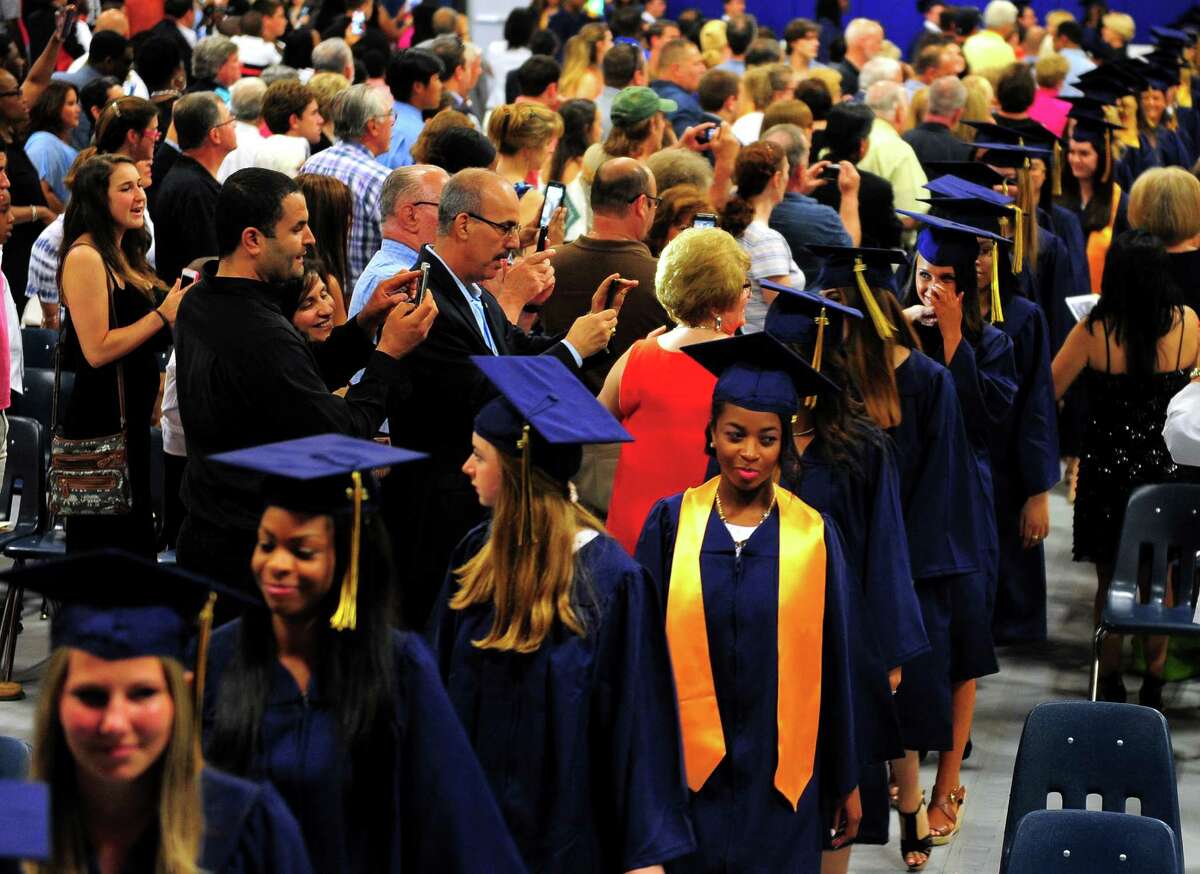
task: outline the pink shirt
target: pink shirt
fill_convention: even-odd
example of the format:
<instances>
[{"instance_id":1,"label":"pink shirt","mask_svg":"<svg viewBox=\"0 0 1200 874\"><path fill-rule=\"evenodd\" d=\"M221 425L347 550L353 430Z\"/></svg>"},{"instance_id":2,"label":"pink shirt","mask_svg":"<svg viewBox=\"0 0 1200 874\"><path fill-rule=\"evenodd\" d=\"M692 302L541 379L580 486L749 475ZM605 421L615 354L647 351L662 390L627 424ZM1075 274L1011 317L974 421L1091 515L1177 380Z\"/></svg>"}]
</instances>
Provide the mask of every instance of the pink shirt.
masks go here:
<instances>
[{"instance_id":1,"label":"pink shirt","mask_svg":"<svg viewBox=\"0 0 1200 874\"><path fill-rule=\"evenodd\" d=\"M1067 121L1067 114L1072 107L1070 103L1058 97L1056 89L1039 87L1036 92L1034 101L1028 112L1030 117L1047 128L1058 138L1062 137Z\"/></svg>"}]
</instances>

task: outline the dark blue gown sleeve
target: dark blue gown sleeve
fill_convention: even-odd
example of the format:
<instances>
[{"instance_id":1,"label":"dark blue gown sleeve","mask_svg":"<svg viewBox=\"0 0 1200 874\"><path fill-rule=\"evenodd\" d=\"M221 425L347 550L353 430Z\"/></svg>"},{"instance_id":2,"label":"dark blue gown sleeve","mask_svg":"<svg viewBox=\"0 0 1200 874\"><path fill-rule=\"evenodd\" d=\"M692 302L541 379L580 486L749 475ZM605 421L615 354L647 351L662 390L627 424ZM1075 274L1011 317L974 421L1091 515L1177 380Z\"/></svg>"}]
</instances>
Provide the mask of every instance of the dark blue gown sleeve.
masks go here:
<instances>
[{"instance_id":1,"label":"dark blue gown sleeve","mask_svg":"<svg viewBox=\"0 0 1200 874\"><path fill-rule=\"evenodd\" d=\"M953 358L947 365L953 377L969 438L974 445L987 445L990 429L1002 423L1011 408L1017 389L1011 339L998 330L985 327L978 350L965 340L959 343Z\"/></svg>"},{"instance_id":2,"label":"dark blue gown sleeve","mask_svg":"<svg viewBox=\"0 0 1200 874\"><path fill-rule=\"evenodd\" d=\"M214 874L309 874L313 871L302 833L295 817L272 785L234 777L206 766L202 774L205 827L201 866Z\"/></svg>"},{"instance_id":3,"label":"dark blue gown sleeve","mask_svg":"<svg viewBox=\"0 0 1200 874\"><path fill-rule=\"evenodd\" d=\"M312 871L306 849L306 845L297 822L285 803L271 784L265 782L259 802L252 808L245 822L239 857L240 864L226 871L250 874L257 871L266 874L307 874Z\"/></svg>"},{"instance_id":4,"label":"dark blue gown sleeve","mask_svg":"<svg viewBox=\"0 0 1200 874\"><path fill-rule=\"evenodd\" d=\"M614 835L621 835L621 848L612 855L621 859L621 871L662 864L691 852L696 846L687 812L688 798L675 689L665 630L664 609L651 576L641 568L625 570L626 576L608 609L598 634L594 732L603 758L595 772L605 776L607 783L599 787L604 796L592 801L613 811Z\"/></svg>"},{"instance_id":5,"label":"dark blue gown sleeve","mask_svg":"<svg viewBox=\"0 0 1200 874\"><path fill-rule=\"evenodd\" d=\"M855 692L852 681L848 612L846 566L841 536L835 523L825 516L826 582L823 627L820 726L818 739L821 769L821 788L827 802L836 801L854 789L859 783L863 758L857 744L858 730L855 724Z\"/></svg>"},{"instance_id":6,"label":"dark blue gown sleeve","mask_svg":"<svg viewBox=\"0 0 1200 874\"><path fill-rule=\"evenodd\" d=\"M1019 371L1025 384L1023 402L1015 412L1014 432L1016 439L1017 466L1025 498L1047 491L1059 481L1057 414L1053 385L1047 325L1041 309L1035 309L1026 321L1014 342L1014 351L1020 354Z\"/></svg>"},{"instance_id":7,"label":"dark blue gown sleeve","mask_svg":"<svg viewBox=\"0 0 1200 874\"><path fill-rule=\"evenodd\" d=\"M405 635L397 645L405 713L402 747L397 757L399 763L398 788L401 794L401 828L403 832L404 870L451 872L526 872L526 868L509 833L479 763L442 684L434 662L426 646L414 635Z\"/></svg>"},{"instance_id":8,"label":"dark blue gown sleeve","mask_svg":"<svg viewBox=\"0 0 1200 874\"><path fill-rule=\"evenodd\" d=\"M635 550L635 558L649 573L659 593L658 603L663 611L664 624L671 564L676 531L675 527L681 502L680 497L659 499L647 516Z\"/></svg>"},{"instance_id":9,"label":"dark blue gown sleeve","mask_svg":"<svg viewBox=\"0 0 1200 874\"><path fill-rule=\"evenodd\" d=\"M873 491L869 498L865 556L864 579L866 604L881 656L889 669L899 666L928 650L929 646L913 582L911 563L900 496L900 482L893 442L886 437L884 443L874 454L874 469L869 473Z\"/></svg>"}]
</instances>

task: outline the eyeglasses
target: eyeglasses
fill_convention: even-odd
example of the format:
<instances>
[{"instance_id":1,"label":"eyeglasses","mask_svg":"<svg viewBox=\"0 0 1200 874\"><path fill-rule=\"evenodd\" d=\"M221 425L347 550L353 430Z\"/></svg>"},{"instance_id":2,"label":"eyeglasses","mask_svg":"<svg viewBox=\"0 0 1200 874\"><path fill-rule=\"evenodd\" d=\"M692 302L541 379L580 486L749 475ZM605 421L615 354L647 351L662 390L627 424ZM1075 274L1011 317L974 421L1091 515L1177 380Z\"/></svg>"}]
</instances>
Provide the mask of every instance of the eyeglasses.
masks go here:
<instances>
[{"instance_id":1,"label":"eyeglasses","mask_svg":"<svg viewBox=\"0 0 1200 874\"><path fill-rule=\"evenodd\" d=\"M8 98L18 96L22 93L20 89L13 90L0 92L0 99L4 98Z\"/></svg>"},{"instance_id":2,"label":"eyeglasses","mask_svg":"<svg viewBox=\"0 0 1200 874\"><path fill-rule=\"evenodd\" d=\"M415 207L419 206L426 205L437 207L439 206L439 203L430 201L414 201L411 205Z\"/></svg>"},{"instance_id":3,"label":"eyeglasses","mask_svg":"<svg viewBox=\"0 0 1200 874\"><path fill-rule=\"evenodd\" d=\"M628 200L627 203L633 203L640 197L644 196L653 206L656 210L661 205L663 198L647 194L639 194Z\"/></svg>"},{"instance_id":4,"label":"eyeglasses","mask_svg":"<svg viewBox=\"0 0 1200 874\"><path fill-rule=\"evenodd\" d=\"M490 226L498 232L504 237L508 237L514 234L519 234L522 228L520 224L516 222L509 222L499 223L492 221L472 212L465 212L468 217L484 223Z\"/></svg>"}]
</instances>

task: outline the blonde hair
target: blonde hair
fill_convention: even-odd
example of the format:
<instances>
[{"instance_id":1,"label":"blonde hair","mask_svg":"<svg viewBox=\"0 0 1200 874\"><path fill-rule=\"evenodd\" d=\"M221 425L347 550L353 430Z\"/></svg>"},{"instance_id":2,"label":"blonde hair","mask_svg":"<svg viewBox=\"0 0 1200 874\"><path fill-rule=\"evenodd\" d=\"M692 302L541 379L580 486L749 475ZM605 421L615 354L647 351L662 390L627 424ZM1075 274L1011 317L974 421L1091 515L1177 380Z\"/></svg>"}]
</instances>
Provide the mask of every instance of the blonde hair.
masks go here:
<instances>
[{"instance_id":1,"label":"blonde hair","mask_svg":"<svg viewBox=\"0 0 1200 874\"><path fill-rule=\"evenodd\" d=\"M675 322L692 327L698 326L708 321L714 311L724 311L734 306L740 298L750 265L750 258L741 246L728 232L715 228L703 229L689 228L682 232L664 248L659 257L655 279L655 295L660 303Z\"/></svg>"},{"instance_id":2,"label":"blonde hair","mask_svg":"<svg viewBox=\"0 0 1200 874\"><path fill-rule=\"evenodd\" d=\"M1109 12L1101 18L1102 26L1107 27L1128 42L1133 40L1136 32L1134 18L1128 14L1119 12Z\"/></svg>"},{"instance_id":3,"label":"blonde hair","mask_svg":"<svg viewBox=\"0 0 1200 874\"><path fill-rule=\"evenodd\" d=\"M318 102L318 109L324 119L332 119L332 107L333 98L350 87L351 83L345 76L340 73L325 71L314 74L307 83Z\"/></svg>"},{"instance_id":4,"label":"blonde hair","mask_svg":"<svg viewBox=\"0 0 1200 874\"><path fill-rule=\"evenodd\" d=\"M561 116L544 106L533 103L506 104L496 108L491 115L488 126L488 137L499 153L511 157L525 149L535 149L543 147L552 139L561 135L564 127Z\"/></svg>"},{"instance_id":5,"label":"blonde hair","mask_svg":"<svg viewBox=\"0 0 1200 874\"><path fill-rule=\"evenodd\" d=\"M1184 169L1172 166L1148 169L1137 178L1129 194L1128 219L1131 226L1148 232L1160 238L1170 247L1200 235L1200 180Z\"/></svg>"},{"instance_id":6,"label":"blonde hair","mask_svg":"<svg viewBox=\"0 0 1200 874\"><path fill-rule=\"evenodd\" d=\"M919 89L912 95L909 109L909 113L914 125L922 123L924 120L928 110L929 98L929 89L927 86Z\"/></svg>"},{"instance_id":7,"label":"blonde hair","mask_svg":"<svg viewBox=\"0 0 1200 874\"><path fill-rule=\"evenodd\" d=\"M727 28L726 21L715 19L705 23L700 32L700 48L703 59L707 67L712 68L718 65L724 61L728 45L726 34Z\"/></svg>"},{"instance_id":8,"label":"blonde hair","mask_svg":"<svg viewBox=\"0 0 1200 874\"><path fill-rule=\"evenodd\" d=\"M1062 84L1069 72L1069 63L1065 57L1057 53L1052 53L1038 58L1034 67L1037 86L1044 88L1051 88Z\"/></svg>"},{"instance_id":9,"label":"blonde hair","mask_svg":"<svg viewBox=\"0 0 1200 874\"><path fill-rule=\"evenodd\" d=\"M154 874L199 874L198 862L204 826L200 776L203 763L190 689L181 665L172 659L158 658L176 711L170 739L160 759L144 776L158 782L157 825L159 836ZM76 790L77 764L67 746L59 714L59 706L69 671L72 649L62 646L52 653L43 681L43 688L36 714L34 748L31 778L51 784L52 859L48 864L25 863L26 874L86 874L88 869L86 829Z\"/></svg>"},{"instance_id":10,"label":"blonde hair","mask_svg":"<svg viewBox=\"0 0 1200 874\"><path fill-rule=\"evenodd\" d=\"M812 128L813 122L812 112L806 103L799 99L793 98L774 102L765 110L762 122L761 132L764 136L772 127L781 124L792 124L807 132Z\"/></svg>"},{"instance_id":11,"label":"blonde hair","mask_svg":"<svg viewBox=\"0 0 1200 874\"><path fill-rule=\"evenodd\" d=\"M841 85L841 75L834 69L830 67L822 67L820 68L810 69L807 78L820 80L826 87L830 95L833 104L840 102L842 96Z\"/></svg>"},{"instance_id":12,"label":"blonde hair","mask_svg":"<svg viewBox=\"0 0 1200 874\"><path fill-rule=\"evenodd\" d=\"M969 75L962 79L967 95L960 123L955 127L954 134L964 142L973 143L975 138L975 129L963 122L970 121L992 121L991 106L994 99L994 88L988 79L977 75Z\"/></svg>"},{"instance_id":13,"label":"blonde hair","mask_svg":"<svg viewBox=\"0 0 1200 874\"><path fill-rule=\"evenodd\" d=\"M490 604L494 611L492 626L484 637L471 643L478 648L523 653L536 652L559 621L577 636L585 636L586 628L573 602L578 584L574 544L577 531L588 528L603 532L603 524L582 506L565 496L562 485L534 466L532 470L529 505L533 543L518 545L518 532L522 523L520 509L520 462L497 449L502 481L487 542L471 559L453 571L460 586L450 599L450 609L463 610L475 605Z\"/></svg>"},{"instance_id":14,"label":"blonde hair","mask_svg":"<svg viewBox=\"0 0 1200 874\"><path fill-rule=\"evenodd\" d=\"M564 98L575 97L584 76L589 70L598 71L600 60L597 56L597 47L604 39L608 32L607 26L603 23L595 22L584 25L578 33L567 40L564 48L563 65L558 84L558 93Z\"/></svg>"},{"instance_id":15,"label":"blonde hair","mask_svg":"<svg viewBox=\"0 0 1200 874\"><path fill-rule=\"evenodd\" d=\"M772 63L749 68L742 78L742 85L755 110L764 111L769 107L776 92L786 90L790 81L794 86L795 74L790 65L782 63Z\"/></svg>"}]
</instances>

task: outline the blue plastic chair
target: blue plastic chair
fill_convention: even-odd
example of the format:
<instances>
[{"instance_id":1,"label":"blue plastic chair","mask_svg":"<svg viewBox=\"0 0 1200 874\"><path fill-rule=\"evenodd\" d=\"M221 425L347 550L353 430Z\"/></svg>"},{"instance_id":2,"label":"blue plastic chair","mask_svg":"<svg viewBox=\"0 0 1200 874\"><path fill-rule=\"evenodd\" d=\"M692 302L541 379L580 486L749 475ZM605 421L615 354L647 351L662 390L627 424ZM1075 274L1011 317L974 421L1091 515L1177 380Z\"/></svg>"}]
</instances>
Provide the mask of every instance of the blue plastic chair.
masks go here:
<instances>
[{"instance_id":1,"label":"blue plastic chair","mask_svg":"<svg viewBox=\"0 0 1200 874\"><path fill-rule=\"evenodd\" d=\"M1138 488L1130 497L1123 523L1116 564L1105 607L1094 636L1090 699L1097 699L1101 647L1107 634L1200 635L1200 625L1193 623L1196 595L1193 588L1197 569L1197 553L1200 548L1200 484L1160 484ZM1146 603L1139 603L1139 570L1147 559L1149 563L1149 595ZM1165 602L1170 569L1174 570L1174 606L1168 607Z\"/></svg>"},{"instance_id":2,"label":"blue plastic chair","mask_svg":"<svg viewBox=\"0 0 1200 874\"><path fill-rule=\"evenodd\" d=\"M1014 836L1008 862L1010 871L1022 874L1126 874L1177 874L1181 869L1176 853L1176 840L1171 828L1159 820L1149 817L1099 811L1044 810L1031 812L1021 819Z\"/></svg>"},{"instance_id":3,"label":"blue plastic chair","mask_svg":"<svg viewBox=\"0 0 1200 874\"><path fill-rule=\"evenodd\" d=\"M1125 813L1127 798L1139 798L1141 814L1164 822L1173 831L1179 872L1183 871L1184 860L1173 754L1166 719L1152 708L1126 704L1068 701L1043 703L1033 709L1026 720L1016 758L1002 849L1001 873L1008 871L1008 859L1017 826L1028 813L1046 809L1048 793L1061 793L1063 809L1086 810L1088 794L1100 794L1104 812ZM1013 874L1024 874L1028 869L1012 868Z\"/></svg>"},{"instance_id":4,"label":"blue plastic chair","mask_svg":"<svg viewBox=\"0 0 1200 874\"><path fill-rule=\"evenodd\" d=\"M19 739L0 735L0 779L15 780L25 780L29 775L31 763L31 748L27 743Z\"/></svg>"},{"instance_id":5,"label":"blue plastic chair","mask_svg":"<svg viewBox=\"0 0 1200 874\"><path fill-rule=\"evenodd\" d=\"M29 368L40 368L53 369L54 363L54 351L59 339L59 331L55 329L50 329L31 327L23 327L21 333L24 367Z\"/></svg>"}]
</instances>

